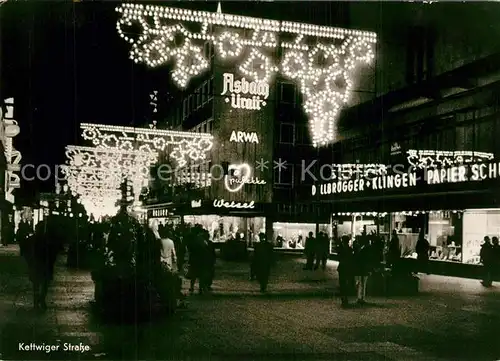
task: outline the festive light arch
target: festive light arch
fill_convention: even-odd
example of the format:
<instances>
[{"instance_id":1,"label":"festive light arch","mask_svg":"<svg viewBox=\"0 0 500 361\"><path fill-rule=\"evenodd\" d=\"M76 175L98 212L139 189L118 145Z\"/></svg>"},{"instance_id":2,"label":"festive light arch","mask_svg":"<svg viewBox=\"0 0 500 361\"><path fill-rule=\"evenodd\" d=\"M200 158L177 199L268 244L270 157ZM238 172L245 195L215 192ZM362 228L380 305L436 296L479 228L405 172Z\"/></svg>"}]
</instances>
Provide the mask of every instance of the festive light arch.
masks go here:
<instances>
[{"instance_id":1,"label":"festive light arch","mask_svg":"<svg viewBox=\"0 0 500 361\"><path fill-rule=\"evenodd\" d=\"M139 128L83 123L81 125L82 135L85 140L91 141L94 146L98 148L123 150L124 151L131 151L136 148L142 152L157 155L159 151L165 150L168 145L175 145L170 155L177 163L180 168L187 165L189 160L196 161L201 161L207 159L208 152L213 148L213 135L204 133L185 132L156 129Z\"/></svg>"},{"instance_id":2,"label":"festive light arch","mask_svg":"<svg viewBox=\"0 0 500 361\"><path fill-rule=\"evenodd\" d=\"M149 178L149 167L157 161L157 154L143 151L128 151L117 149L112 149L72 146L66 146L67 165L62 170L66 177L67 184L72 194L78 197L88 212L97 215L113 214L116 209L116 203L122 196L119 188L125 179L130 181L136 201L142 188L148 184Z\"/></svg>"},{"instance_id":3,"label":"festive light arch","mask_svg":"<svg viewBox=\"0 0 500 361\"><path fill-rule=\"evenodd\" d=\"M122 15L116 24L119 35L132 45L129 57L136 63L142 62L153 68L170 62L175 63L172 76L175 83L182 88L187 86L191 78L201 74L209 69L209 62L204 57L202 50L203 43L210 42L214 45L218 56L223 60L242 58L238 70L245 76L259 82L269 82L273 75L277 72L297 81L304 98L304 111L309 116L313 145L324 145L335 140L337 116L341 108L349 99L352 90L354 73L358 65L370 63L374 58L374 46L376 40L376 33L307 24L262 19L219 13L214 13L140 4L124 4L115 9ZM280 64L275 64L268 53L279 47L283 49L284 53ZM200 32L193 32L186 29L180 22L196 23L201 26ZM131 34L125 30L135 24L141 29L139 34ZM209 31L211 25L224 27L224 31L218 33ZM242 35L241 29L252 30L252 37L246 37ZM175 40L181 36L184 40L181 46L177 46ZM279 40L279 33L285 38L294 37L292 41Z\"/></svg>"}]
</instances>

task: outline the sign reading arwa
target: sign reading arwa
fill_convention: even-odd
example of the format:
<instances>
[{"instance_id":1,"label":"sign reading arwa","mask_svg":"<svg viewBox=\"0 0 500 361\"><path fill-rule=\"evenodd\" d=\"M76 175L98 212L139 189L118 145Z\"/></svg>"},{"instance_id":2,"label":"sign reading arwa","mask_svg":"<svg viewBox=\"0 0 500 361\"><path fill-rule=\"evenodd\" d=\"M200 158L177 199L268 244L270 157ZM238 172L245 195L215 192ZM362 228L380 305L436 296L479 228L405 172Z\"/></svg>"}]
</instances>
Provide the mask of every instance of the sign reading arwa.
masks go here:
<instances>
[{"instance_id":1,"label":"sign reading arwa","mask_svg":"<svg viewBox=\"0 0 500 361\"><path fill-rule=\"evenodd\" d=\"M230 138L230 142L237 142L241 143L245 142L252 143L259 143L258 137L256 133L254 132L249 133L249 132L236 131L232 131Z\"/></svg>"},{"instance_id":2,"label":"sign reading arwa","mask_svg":"<svg viewBox=\"0 0 500 361\"><path fill-rule=\"evenodd\" d=\"M221 94L222 96L226 96L225 101L226 103L230 103L232 108L252 110L259 110L266 105L266 101L269 96L270 89L269 88L269 84L263 81L256 81L250 82L243 78L240 80L234 80L234 74L228 73L223 73L223 90Z\"/></svg>"}]
</instances>

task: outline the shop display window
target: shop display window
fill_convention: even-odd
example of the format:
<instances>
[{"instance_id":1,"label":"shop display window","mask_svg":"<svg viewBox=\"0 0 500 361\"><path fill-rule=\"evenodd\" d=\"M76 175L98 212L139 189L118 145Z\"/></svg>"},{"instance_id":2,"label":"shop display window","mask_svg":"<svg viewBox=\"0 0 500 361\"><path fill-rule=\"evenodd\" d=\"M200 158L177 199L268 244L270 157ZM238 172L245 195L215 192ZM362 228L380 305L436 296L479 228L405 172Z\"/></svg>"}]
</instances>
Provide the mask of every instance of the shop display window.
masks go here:
<instances>
[{"instance_id":1,"label":"shop display window","mask_svg":"<svg viewBox=\"0 0 500 361\"><path fill-rule=\"evenodd\" d=\"M265 217L254 217L250 218L244 217L239 217L212 215L189 215L184 217L184 223L198 224L202 225L204 229L208 230L211 238L213 242L225 242L231 237L240 239L246 241L249 246L252 246L254 242L258 241L258 236L261 232L265 233Z\"/></svg>"},{"instance_id":2,"label":"shop display window","mask_svg":"<svg viewBox=\"0 0 500 361\"><path fill-rule=\"evenodd\" d=\"M489 236L491 240L494 236L498 237L500 234L500 209L476 209L474 210L466 210L463 215L463 235L464 253L463 262L469 264L480 264L480 250L485 236Z\"/></svg>"},{"instance_id":3,"label":"shop display window","mask_svg":"<svg viewBox=\"0 0 500 361\"><path fill-rule=\"evenodd\" d=\"M291 249L304 249L306 238L310 232L316 233L316 224L312 223L285 223L277 222L273 224L273 240L276 248ZM325 232L330 236L331 231L329 231L330 226L327 224L319 224L319 231Z\"/></svg>"},{"instance_id":4,"label":"shop display window","mask_svg":"<svg viewBox=\"0 0 500 361\"><path fill-rule=\"evenodd\" d=\"M463 257L462 237L459 231L461 226L461 213L450 211L435 211L429 213L428 224L428 240L430 244L430 260L437 260L455 262L461 262Z\"/></svg>"}]
</instances>

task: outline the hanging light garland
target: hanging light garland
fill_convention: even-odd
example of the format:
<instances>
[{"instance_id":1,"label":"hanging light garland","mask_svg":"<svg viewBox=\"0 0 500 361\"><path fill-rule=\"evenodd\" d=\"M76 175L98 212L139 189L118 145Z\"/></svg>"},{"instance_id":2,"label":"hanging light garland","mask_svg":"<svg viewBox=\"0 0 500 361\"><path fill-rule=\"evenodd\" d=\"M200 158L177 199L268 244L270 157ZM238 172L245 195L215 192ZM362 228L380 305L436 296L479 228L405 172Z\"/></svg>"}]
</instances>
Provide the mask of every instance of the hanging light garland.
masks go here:
<instances>
[{"instance_id":1,"label":"hanging light garland","mask_svg":"<svg viewBox=\"0 0 500 361\"><path fill-rule=\"evenodd\" d=\"M137 63L141 62L154 67L162 65L171 61L175 64L172 75L174 82L183 89L189 84L190 79L201 74L209 69L209 61L203 56L202 45L207 42L214 44L218 56L223 60L243 57L238 68L241 73L253 81L270 82L275 73L279 71L286 76L297 81L304 98L304 109L309 118L313 145L324 145L335 140L337 132L336 121L341 108L347 103L352 92L354 73L358 65L370 63L374 58L375 33L362 31L290 22L284 22L219 13L214 13L140 4L124 4L115 9L122 15L117 24L117 30L120 36L131 45L130 58ZM201 24L201 31L196 33L189 31L181 24L167 25L166 20ZM275 52L280 45L285 51L279 64L274 64L273 59L269 52ZM293 41L277 41L278 33L295 36ZM130 34L125 28L137 24L141 29L139 34ZM216 34L209 31L210 25L224 27L225 31ZM252 30L252 37L245 38L241 29ZM176 42L178 38L182 39L180 46ZM312 37L316 45L310 45ZM317 42L318 38L322 39L323 43Z\"/></svg>"}]
</instances>

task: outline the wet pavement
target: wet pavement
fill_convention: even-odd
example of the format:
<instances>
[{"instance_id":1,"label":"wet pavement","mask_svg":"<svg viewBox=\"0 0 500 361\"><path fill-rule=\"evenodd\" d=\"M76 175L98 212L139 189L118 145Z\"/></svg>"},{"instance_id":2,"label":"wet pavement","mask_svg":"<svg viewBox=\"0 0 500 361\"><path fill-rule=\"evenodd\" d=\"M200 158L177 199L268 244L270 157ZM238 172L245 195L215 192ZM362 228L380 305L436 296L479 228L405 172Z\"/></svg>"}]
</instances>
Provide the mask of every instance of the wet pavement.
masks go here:
<instances>
[{"instance_id":1,"label":"wet pavement","mask_svg":"<svg viewBox=\"0 0 500 361\"><path fill-rule=\"evenodd\" d=\"M15 246L0 249L0 344L1 360L17 359L22 360L62 359L99 360L141 359L172 360L294 360L500 360L500 344L498 338L500 299L500 286L485 290L477 280L422 275L420 295L411 297L370 298L371 304L362 308L342 309L334 295L337 283L334 261L330 261L326 271L303 271L300 257L289 257L279 260L273 272L268 296L258 293L258 285L248 280L248 265L240 263L218 262L213 296L189 296L189 307L166 320L158 320L146 324L122 326L102 324L92 316L89 303L93 298L93 285L88 272L67 270L61 258L49 296L47 313L37 315L31 311L30 287L26 274L26 268ZM60 348L49 352L25 351L31 343Z\"/></svg>"}]
</instances>

